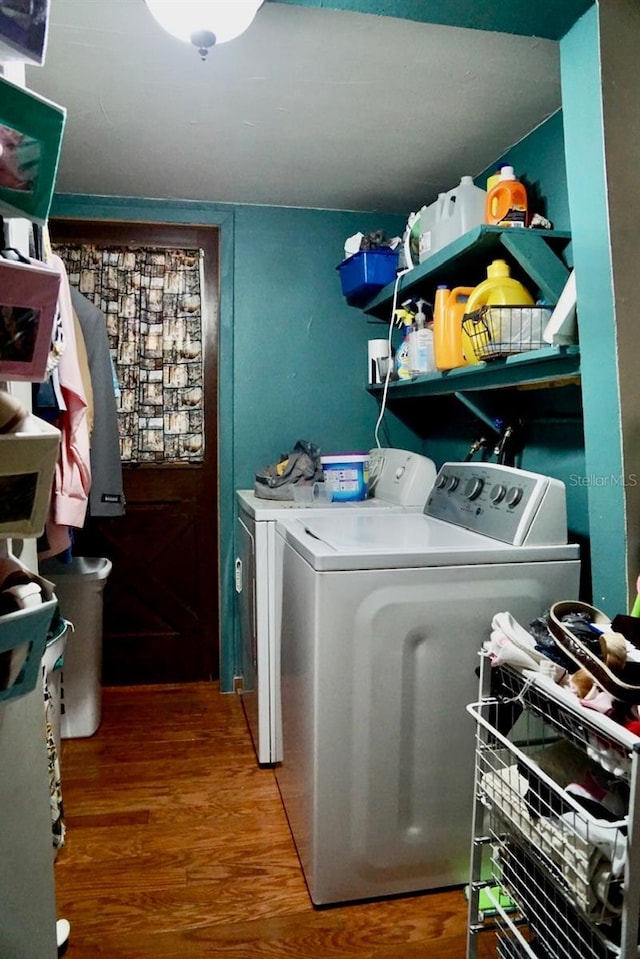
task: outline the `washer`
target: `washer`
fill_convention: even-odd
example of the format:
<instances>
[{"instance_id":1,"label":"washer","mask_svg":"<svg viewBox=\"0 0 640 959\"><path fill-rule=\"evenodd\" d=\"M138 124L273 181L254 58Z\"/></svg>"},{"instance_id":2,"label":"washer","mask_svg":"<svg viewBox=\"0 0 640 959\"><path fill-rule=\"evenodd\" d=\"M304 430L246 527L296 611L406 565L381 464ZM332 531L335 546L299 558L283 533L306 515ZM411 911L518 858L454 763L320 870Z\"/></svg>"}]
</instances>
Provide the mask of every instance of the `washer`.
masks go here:
<instances>
[{"instance_id":1,"label":"washer","mask_svg":"<svg viewBox=\"0 0 640 959\"><path fill-rule=\"evenodd\" d=\"M259 498L250 490L237 490L238 519L237 524L236 588L238 599L242 676L239 690L258 762L268 765L282 760L279 676L280 658L281 560L283 543L276 535L276 522L284 516L336 515L341 517L350 512L410 511L421 513L436 476L436 469L432 460L413 452L394 449L375 449L370 451L371 487L375 495L362 502L328 504L321 507L311 503L308 507L292 501L271 501Z\"/></svg>"},{"instance_id":2,"label":"washer","mask_svg":"<svg viewBox=\"0 0 640 959\"><path fill-rule=\"evenodd\" d=\"M477 698L477 656L495 613L507 610L526 625L554 601L579 595L579 547L566 544L565 485L547 477L494 464L448 463L442 467L422 514L391 513L301 517L279 521L277 531L283 543L282 705L284 760L275 773L312 902L318 905L459 885L468 882L475 734L464 707Z\"/></svg>"}]
</instances>

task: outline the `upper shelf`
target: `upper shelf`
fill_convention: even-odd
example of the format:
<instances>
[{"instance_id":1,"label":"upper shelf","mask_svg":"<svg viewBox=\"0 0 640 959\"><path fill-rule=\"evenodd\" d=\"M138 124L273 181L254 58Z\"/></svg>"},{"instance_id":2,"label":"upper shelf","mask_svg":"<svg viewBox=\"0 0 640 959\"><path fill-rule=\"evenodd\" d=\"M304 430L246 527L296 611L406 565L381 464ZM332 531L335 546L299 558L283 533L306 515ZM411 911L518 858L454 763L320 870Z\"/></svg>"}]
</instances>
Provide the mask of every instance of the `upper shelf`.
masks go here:
<instances>
[{"instance_id":1,"label":"upper shelf","mask_svg":"<svg viewBox=\"0 0 640 959\"><path fill-rule=\"evenodd\" d=\"M563 383L580 375L580 355L578 346L551 346L541 349L517 354L501 359L497 359L447 371L423 374L408 380L398 380L390 383L388 389L388 400L395 400L465 392L475 390L490 390L525 385ZM383 391L384 385L368 386L369 392L376 395Z\"/></svg>"},{"instance_id":2,"label":"upper shelf","mask_svg":"<svg viewBox=\"0 0 640 959\"><path fill-rule=\"evenodd\" d=\"M486 268L494 258L502 258L508 252L522 270L527 278L535 283L542 296L551 303L556 303L569 276L569 267L561 257L571 240L571 233L563 231L502 228L482 224L442 249L401 277L398 286L398 303L420 292L432 296L436 285L445 284L451 287L476 285L486 278ZM390 321L395 282L388 285L364 308L364 312L379 319Z\"/></svg>"}]
</instances>

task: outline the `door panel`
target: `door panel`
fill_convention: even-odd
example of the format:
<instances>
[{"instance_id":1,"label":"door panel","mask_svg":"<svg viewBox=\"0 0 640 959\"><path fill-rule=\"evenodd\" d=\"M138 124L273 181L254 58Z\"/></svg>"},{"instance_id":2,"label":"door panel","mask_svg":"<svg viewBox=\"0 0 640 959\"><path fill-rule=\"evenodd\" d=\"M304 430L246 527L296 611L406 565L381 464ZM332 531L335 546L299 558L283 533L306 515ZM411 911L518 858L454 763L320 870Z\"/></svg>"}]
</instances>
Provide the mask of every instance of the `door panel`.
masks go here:
<instances>
[{"instance_id":1,"label":"door panel","mask_svg":"<svg viewBox=\"0 0 640 959\"><path fill-rule=\"evenodd\" d=\"M106 556L114 562L104 595L103 681L107 685L193 681L219 677L219 608L217 478L217 358L218 264L217 230L209 228L143 224L100 224L55 220L50 223L52 243L163 247L204 250L203 307L205 456L201 464L168 465L154 464L124 466L125 516L106 519L89 518L83 530L76 532L74 552L80 555Z\"/></svg>"},{"instance_id":2,"label":"door panel","mask_svg":"<svg viewBox=\"0 0 640 959\"><path fill-rule=\"evenodd\" d=\"M113 568L105 590L103 679L106 684L198 681L215 675L217 634L217 586L214 574L216 545L206 522L202 522L198 501L206 497L199 468L128 467L124 471L127 516L114 520L90 520L78 536L77 551L86 555L106 555L113 561Z\"/></svg>"}]
</instances>

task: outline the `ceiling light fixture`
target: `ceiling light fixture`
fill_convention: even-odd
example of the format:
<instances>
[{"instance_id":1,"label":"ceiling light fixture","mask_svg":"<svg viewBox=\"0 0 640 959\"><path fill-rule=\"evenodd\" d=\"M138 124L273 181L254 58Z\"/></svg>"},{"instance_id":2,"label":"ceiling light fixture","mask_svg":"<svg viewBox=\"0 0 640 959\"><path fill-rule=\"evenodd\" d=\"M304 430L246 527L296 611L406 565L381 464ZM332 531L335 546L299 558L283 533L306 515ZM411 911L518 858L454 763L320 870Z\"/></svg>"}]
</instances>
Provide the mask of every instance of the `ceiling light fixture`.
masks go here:
<instances>
[{"instance_id":1,"label":"ceiling light fixture","mask_svg":"<svg viewBox=\"0 0 640 959\"><path fill-rule=\"evenodd\" d=\"M206 59L210 48L217 44L224 43L239 37L251 24L264 0L145 0L146 5L152 15L165 30L178 39L194 44L198 49L202 60Z\"/></svg>"}]
</instances>

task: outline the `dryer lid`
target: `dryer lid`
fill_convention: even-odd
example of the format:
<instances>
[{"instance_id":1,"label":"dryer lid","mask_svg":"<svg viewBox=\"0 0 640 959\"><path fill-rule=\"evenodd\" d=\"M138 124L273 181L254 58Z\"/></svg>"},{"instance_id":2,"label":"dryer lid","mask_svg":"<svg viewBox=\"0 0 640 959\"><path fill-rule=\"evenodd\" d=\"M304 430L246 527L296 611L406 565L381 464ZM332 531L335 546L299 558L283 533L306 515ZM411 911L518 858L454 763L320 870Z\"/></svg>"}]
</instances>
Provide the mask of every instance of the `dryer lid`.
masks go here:
<instances>
[{"instance_id":1,"label":"dryer lid","mask_svg":"<svg viewBox=\"0 0 640 959\"><path fill-rule=\"evenodd\" d=\"M277 524L278 531L296 551L317 571L413 568L577 559L579 554L576 545L534 546L514 546L422 514L399 513L369 514L350 513L337 517L331 515L285 520Z\"/></svg>"}]
</instances>

